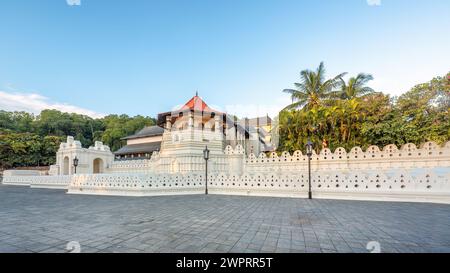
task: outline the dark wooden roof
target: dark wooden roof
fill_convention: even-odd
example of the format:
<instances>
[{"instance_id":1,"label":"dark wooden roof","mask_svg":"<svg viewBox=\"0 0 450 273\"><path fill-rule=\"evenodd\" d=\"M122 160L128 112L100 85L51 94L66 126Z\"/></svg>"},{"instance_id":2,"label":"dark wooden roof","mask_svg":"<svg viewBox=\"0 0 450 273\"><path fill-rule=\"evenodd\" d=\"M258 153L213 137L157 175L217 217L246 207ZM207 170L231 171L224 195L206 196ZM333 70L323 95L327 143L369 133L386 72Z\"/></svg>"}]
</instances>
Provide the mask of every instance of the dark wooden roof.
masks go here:
<instances>
[{"instance_id":1,"label":"dark wooden roof","mask_svg":"<svg viewBox=\"0 0 450 273\"><path fill-rule=\"evenodd\" d=\"M159 151L161 146L161 142L152 142L150 143L145 143L139 144L127 145L119 149L119 150L113 153L116 155L137 154L142 153L140 154L147 153L151 153L155 151Z\"/></svg>"},{"instance_id":2,"label":"dark wooden roof","mask_svg":"<svg viewBox=\"0 0 450 273\"><path fill-rule=\"evenodd\" d=\"M141 130L136 133L137 134L132 135L122 138L122 140L133 139L140 138L144 137L157 136L163 135L164 131L165 130L161 127L159 126L148 126L150 127L145 127Z\"/></svg>"}]
</instances>

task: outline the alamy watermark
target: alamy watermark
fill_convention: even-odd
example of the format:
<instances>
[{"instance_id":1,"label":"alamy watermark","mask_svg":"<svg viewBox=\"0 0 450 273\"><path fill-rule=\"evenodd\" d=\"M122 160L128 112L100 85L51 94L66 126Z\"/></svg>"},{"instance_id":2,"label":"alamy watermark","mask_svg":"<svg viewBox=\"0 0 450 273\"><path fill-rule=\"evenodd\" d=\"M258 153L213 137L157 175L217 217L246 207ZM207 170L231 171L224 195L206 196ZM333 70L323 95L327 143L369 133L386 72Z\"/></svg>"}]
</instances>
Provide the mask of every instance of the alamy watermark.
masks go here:
<instances>
[{"instance_id":1,"label":"alamy watermark","mask_svg":"<svg viewBox=\"0 0 450 273\"><path fill-rule=\"evenodd\" d=\"M375 241L371 241L367 243L366 248L371 253L381 253L381 246L379 242Z\"/></svg>"},{"instance_id":2,"label":"alamy watermark","mask_svg":"<svg viewBox=\"0 0 450 273\"><path fill-rule=\"evenodd\" d=\"M80 6L81 4L81 0L66 0L66 3L70 6Z\"/></svg>"},{"instance_id":3,"label":"alamy watermark","mask_svg":"<svg viewBox=\"0 0 450 273\"><path fill-rule=\"evenodd\" d=\"M67 249L68 253L81 253L81 246L79 242L77 241L72 241L68 242L66 246L66 251Z\"/></svg>"}]
</instances>

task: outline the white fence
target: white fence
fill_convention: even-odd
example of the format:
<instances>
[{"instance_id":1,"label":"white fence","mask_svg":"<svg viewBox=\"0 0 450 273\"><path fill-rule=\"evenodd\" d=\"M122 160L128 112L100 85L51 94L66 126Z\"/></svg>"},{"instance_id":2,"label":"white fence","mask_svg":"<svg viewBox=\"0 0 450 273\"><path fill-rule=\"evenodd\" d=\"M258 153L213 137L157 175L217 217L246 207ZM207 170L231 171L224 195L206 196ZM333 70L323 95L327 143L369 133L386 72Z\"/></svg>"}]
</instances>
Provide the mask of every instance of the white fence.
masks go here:
<instances>
[{"instance_id":1,"label":"white fence","mask_svg":"<svg viewBox=\"0 0 450 273\"><path fill-rule=\"evenodd\" d=\"M441 147L430 141L418 148L412 144L408 144L399 149L391 144L381 150L374 145L364 152L356 146L348 153L343 149L338 149L333 153L326 148L312 157L312 175L311 184L314 198L361 200L381 200L450 203L450 142ZM155 160L128 163L122 162L113 164L113 172L102 174L83 174L71 176L14 176L4 177L3 184L18 185L28 185L32 187L65 188L69 193L111 195L142 196L185 194L203 194L205 189L205 178L202 172L195 172L184 174L163 174L153 173L151 167ZM236 162L230 163L228 171L208 175L208 189L211 194L228 194L258 196L307 197L309 187L307 165L308 158L299 151L291 155L285 152L280 156L273 154L268 157L262 154L257 159L253 154L244 159L240 146L235 149L227 147L224 154ZM240 164L241 168L234 168Z\"/></svg>"},{"instance_id":2,"label":"white fence","mask_svg":"<svg viewBox=\"0 0 450 273\"><path fill-rule=\"evenodd\" d=\"M127 174L100 174L98 175L78 175L73 177L72 181L68 187L68 193L87 194L113 195L136 196L174 195L181 194L202 194L205 183L204 175L173 175Z\"/></svg>"},{"instance_id":3,"label":"white fence","mask_svg":"<svg viewBox=\"0 0 450 273\"><path fill-rule=\"evenodd\" d=\"M373 171L353 173L338 171L321 172L312 174L312 190L314 198L344 199L355 200L382 200L450 203L450 176L448 169L436 168L425 168L421 169L407 170ZM138 174L106 174L62 176L14 177L5 177L4 184L28 185L32 187L63 188L68 189L68 193L105 195L143 196L189 194L202 194L205 190L205 178L202 174L172 175ZM208 189L211 194L226 194L256 196L301 197L307 196L309 186L307 173L300 173L296 175L263 175L241 175L213 174L208 176Z\"/></svg>"},{"instance_id":4,"label":"white fence","mask_svg":"<svg viewBox=\"0 0 450 273\"><path fill-rule=\"evenodd\" d=\"M450 167L450 141L442 147L433 142L426 142L419 149L413 144L405 144L399 149L393 144L385 146L381 151L377 146L370 146L365 152L359 147L354 147L348 152L342 148L338 148L333 152L329 149L324 149L318 154L314 153L311 159L311 166L314 172L334 170L347 170L356 172L370 170L408 169L438 167ZM308 157L300 152L302 151L296 151L292 155L287 152L283 152L280 157L276 153L272 153L268 158L264 153L258 156L252 155L245 159L245 171L249 173L268 173L277 172L288 173L286 172L294 173L307 170ZM224 153L233 154L233 149L228 146Z\"/></svg>"},{"instance_id":5,"label":"white fence","mask_svg":"<svg viewBox=\"0 0 450 273\"><path fill-rule=\"evenodd\" d=\"M114 161L111 165L107 170L108 173L124 173L137 172L141 172L145 173L151 171L151 160L147 159L140 159L138 160L128 160Z\"/></svg>"},{"instance_id":6,"label":"white fence","mask_svg":"<svg viewBox=\"0 0 450 273\"><path fill-rule=\"evenodd\" d=\"M72 176L66 175L61 176L8 176L3 178L2 184L9 185L17 185L28 186L36 188L46 188L63 189L67 189L72 180Z\"/></svg>"},{"instance_id":7,"label":"white fence","mask_svg":"<svg viewBox=\"0 0 450 273\"><path fill-rule=\"evenodd\" d=\"M315 198L345 199L356 200L377 200L412 201L450 203L450 174L448 169L423 168L425 169L359 172L355 173L339 171L325 171L312 174L311 183L312 191ZM246 175L240 176L223 174L216 176L211 176L209 184L213 193L293 197L306 197L309 185L307 173L303 172L296 175L280 175L272 174Z\"/></svg>"}]
</instances>

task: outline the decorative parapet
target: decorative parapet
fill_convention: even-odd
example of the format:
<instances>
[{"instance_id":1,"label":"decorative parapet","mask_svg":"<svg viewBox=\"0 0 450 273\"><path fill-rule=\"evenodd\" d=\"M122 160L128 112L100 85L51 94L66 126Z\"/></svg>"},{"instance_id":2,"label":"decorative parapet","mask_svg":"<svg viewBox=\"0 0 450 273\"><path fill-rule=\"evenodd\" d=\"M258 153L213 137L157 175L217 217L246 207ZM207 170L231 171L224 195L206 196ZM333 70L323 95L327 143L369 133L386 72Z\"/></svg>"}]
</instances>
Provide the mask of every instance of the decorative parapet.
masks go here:
<instances>
[{"instance_id":1,"label":"decorative parapet","mask_svg":"<svg viewBox=\"0 0 450 273\"><path fill-rule=\"evenodd\" d=\"M154 151L151 156L150 160L151 162L155 162L159 160L160 158L160 152L158 151Z\"/></svg>"},{"instance_id":2,"label":"decorative parapet","mask_svg":"<svg viewBox=\"0 0 450 273\"><path fill-rule=\"evenodd\" d=\"M109 174L87 175L78 175L73 178L68 188L68 193L75 194L87 194L110 195L133 196L145 196L168 195L193 194L199 194L204 193L205 184L203 175L191 174L186 175L150 174Z\"/></svg>"},{"instance_id":3,"label":"decorative parapet","mask_svg":"<svg viewBox=\"0 0 450 273\"><path fill-rule=\"evenodd\" d=\"M113 161L109 168L107 170L108 173L127 172L150 172L151 168L152 160L148 159L142 159L138 160L131 160L117 161Z\"/></svg>"},{"instance_id":4,"label":"decorative parapet","mask_svg":"<svg viewBox=\"0 0 450 273\"><path fill-rule=\"evenodd\" d=\"M58 174L60 171L60 166L55 164L56 165L51 165L49 170L48 174L54 176L54 175L58 175Z\"/></svg>"},{"instance_id":5,"label":"decorative parapet","mask_svg":"<svg viewBox=\"0 0 450 273\"><path fill-rule=\"evenodd\" d=\"M411 169L360 171L356 172L348 171L330 171L316 172L312 174L312 188L313 198L391 201L450 203L450 174L446 168L417 168ZM11 185L28 185L32 187L39 187L68 189L68 193L106 195L145 196L189 194L204 194L205 188L205 177L201 174L156 174L134 173L116 173L112 174L86 174L70 176L6 177L4 183ZM242 175L223 173L208 175L208 185L209 193L214 194L261 196L292 197L307 197L309 181L307 173L299 172L295 174L276 174L246 173Z\"/></svg>"},{"instance_id":6,"label":"decorative parapet","mask_svg":"<svg viewBox=\"0 0 450 273\"><path fill-rule=\"evenodd\" d=\"M63 175L59 176L14 176L4 177L3 181L2 183L6 185L29 186L35 188L46 188L63 189L67 189L71 181L72 176L68 175Z\"/></svg>"},{"instance_id":7,"label":"decorative parapet","mask_svg":"<svg viewBox=\"0 0 450 273\"><path fill-rule=\"evenodd\" d=\"M333 152L327 148L312 156L312 190L314 198L346 199L353 200L381 200L450 203L450 142L441 147L429 141L418 148L413 144L405 144L399 149L394 145L389 145L380 150L377 146L371 146L364 152L360 147L354 147L348 152L342 148L338 148ZM81 174L70 176L5 176L3 183L11 185L28 185L34 187L67 188L70 193L142 196L183 194L204 194L205 178L202 172L187 172L183 174L171 173L165 169L158 169L159 160L167 160L167 166L174 165L173 158L169 157L159 158L159 153L154 153L151 159L131 161L114 161L106 174ZM223 154L211 159L211 163L221 167L208 174L208 191L213 194L225 194L294 197L307 197L308 181L307 156L298 151L293 153L283 152L279 157L276 153L245 156L243 146L234 147L227 146ZM179 162L180 171L186 166L192 169L192 165L199 166L204 164L204 159L198 156L194 158L185 158Z\"/></svg>"},{"instance_id":8,"label":"decorative parapet","mask_svg":"<svg viewBox=\"0 0 450 273\"><path fill-rule=\"evenodd\" d=\"M7 170L3 171L3 177L16 176L38 176L42 174L42 172L38 170Z\"/></svg>"},{"instance_id":9,"label":"decorative parapet","mask_svg":"<svg viewBox=\"0 0 450 273\"><path fill-rule=\"evenodd\" d=\"M400 149L394 144L387 145L381 149L376 145L369 146L365 152L358 146L353 147L348 153L343 147L335 149L334 153L328 148L324 148L317 154L313 151L312 159L329 160L365 159L376 158L382 158L388 160L404 157L415 156L423 157L425 160L427 156L445 156L450 157L450 141L441 147L434 142L427 142L421 145L419 149L412 143L404 144ZM291 155L286 151L282 152L280 156L275 152L270 153L268 157L265 153L261 153L258 157L251 153L247 157L247 159L253 159L258 158L263 159L267 158L274 159L289 159L293 158L295 159L305 157L299 149ZM234 154L237 149L241 151L242 147L237 146L235 150L231 146L227 146L225 150L225 155Z\"/></svg>"},{"instance_id":10,"label":"decorative parapet","mask_svg":"<svg viewBox=\"0 0 450 273\"><path fill-rule=\"evenodd\" d=\"M33 179L38 178L38 176L4 176L1 184L8 185L26 186L30 186L31 184Z\"/></svg>"},{"instance_id":11,"label":"decorative parapet","mask_svg":"<svg viewBox=\"0 0 450 273\"><path fill-rule=\"evenodd\" d=\"M110 147L106 145L102 144L104 143L100 141L95 141L95 142L94 146L90 146L89 149L89 150L96 151L110 152Z\"/></svg>"},{"instance_id":12,"label":"decorative parapet","mask_svg":"<svg viewBox=\"0 0 450 273\"><path fill-rule=\"evenodd\" d=\"M333 152L327 148L322 150L317 154L313 153L312 158L311 157L313 170L318 170L373 169L405 168L428 167L450 167L450 141L442 147L433 142L428 142L423 144L418 149L413 143L405 144L399 149L393 144L385 146L381 151L378 146L370 146L365 152L359 147L354 147L348 152L343 148L338 148ZM267 156L261 153L257 158L253 153L247 156L244 162L246 171L253 172L270 172L277 171L282 172L304 170L307 166L308 157L300 151L296 151L292 155L288 152L282 152L279 157L277 153L273 152ZM226 147L226 154L233 154L232 147Z\"/></svg>"},{"instance_id":13,"label":"decorative parapet","mask_svg":"<svg viewBox=\"0 0 450 273\"><path fill-rule=\"evenodd\" d=\"M74 140L74 137L72 136L67 136L67 139L65 143L61 143L60 146L60 150L69 149L71 148L76 149L81 149L82 147L82 145L80 141Z\"/></svg>"},{"instance_id":14,"label":"decorative parapet","mask_svg":"<svg viewBox=\"0 0 450 273\"><path fill-rule=\"evenodd\" d=\"M224 149L224 154L229 155L244 155L245 153L245 151L242 145L239 144L233 149L231 145L226 146L225 151Z\"/></svg>"}]
</instances>

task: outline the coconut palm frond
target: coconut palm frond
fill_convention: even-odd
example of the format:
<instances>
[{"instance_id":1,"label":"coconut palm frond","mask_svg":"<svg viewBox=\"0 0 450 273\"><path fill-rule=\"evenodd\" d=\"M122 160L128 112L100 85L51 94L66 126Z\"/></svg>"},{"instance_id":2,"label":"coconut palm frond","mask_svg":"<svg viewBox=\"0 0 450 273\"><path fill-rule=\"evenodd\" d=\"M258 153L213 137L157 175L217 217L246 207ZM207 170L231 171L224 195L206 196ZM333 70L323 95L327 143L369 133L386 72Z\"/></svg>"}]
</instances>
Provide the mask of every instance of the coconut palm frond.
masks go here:
<instances>
[{"instance_id":1,"label":"coconut palm frond","mask_svg":"<svg viewBox=\"0 0 450 273\"><path fill-rule=\"evenodd\" d=\"M287 106L283 109L282 110L282 111L287 110L293 110L298 109L304 107L304 106L306 102L307 101L298 101L296 102L295 102Z\"/></svg>"},{"instance_id":2,"label":"coconut palm frond","mask_svg":"<svg viewBox=\"0 0 450 273\"><path fill-rule=\"evenodd\" d=\"M331 98L335 98L340 97L335 89L346 83L341 79L348 73L342 73L330 79L325 80L325 74L326 72L324 63L322 61L315 71L309 70L307 69L300 72L300 83L294 83L296 89L286 89L282 91L291 94L291 98L298 103L294 107L305 107L309 109L322 104L322 101ZM289 108L293 108L292 104L287 107Z\"/></svg>"}]
</instances>

